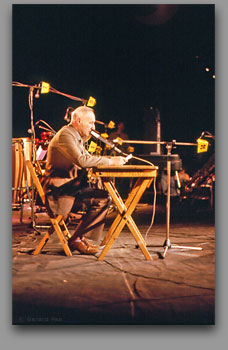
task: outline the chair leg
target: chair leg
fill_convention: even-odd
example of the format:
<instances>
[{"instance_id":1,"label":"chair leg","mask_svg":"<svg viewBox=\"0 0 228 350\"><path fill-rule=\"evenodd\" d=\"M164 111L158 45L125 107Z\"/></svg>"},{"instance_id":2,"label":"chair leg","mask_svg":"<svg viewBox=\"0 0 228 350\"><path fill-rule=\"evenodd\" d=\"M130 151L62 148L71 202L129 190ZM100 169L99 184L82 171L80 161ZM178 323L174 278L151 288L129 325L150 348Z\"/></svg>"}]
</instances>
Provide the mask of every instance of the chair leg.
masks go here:
<instances>
[{"instance_id":1,"label":"chair leg","mask_svg":"<svg viewBox=\"0 0 228 350\"><path fill-rule=\"evenodd\" d=\"M67 227L65 222L63 221L59 223L60 226L62 231L67 239L68 239L72 236L71 235Z\"/></svg>"},{"instance_id":2,"label":"chair leg","mask_svg":"<svg viewBox=\"0 0 228 350\"><path fill-rule=\"evenodd\" d=\"M54 228L58 236L60 241L67 256L72 256L72 253L68 245L67 239L66 238L61 230L57 219L55 219L51 218L51 221Z\"/></svg>"},{"instance_id":3,"label":"chair leg","mask_svg":"<svg viewBox=\"0 0 228 350\"><path fill-rule=\"evenodd\" d=\"M43 248L45 246L49 239L51 234L48 231L44 236L42 240L41 240L39 244L32 254L34 255L38 255ZM52 231L54 231L53 228Z\"/></svg>"},{"instance_id":4,"label":"chair leg","mask_svg":"<svg viewBox=\"0 0 228 350\"><path fill-rule=\"evenodd\" d=\"M53 233L55 231L58 237L66 255L68 256L72 256L72 253L68 245L68 240L70 237L70 233L67 228L65 223L61 215L60 215L56 218L50 218L52 225L52 226L44 236L37 247L32 254L35 255L39 254L46 244Z\"/></svg>"}]
</instances>

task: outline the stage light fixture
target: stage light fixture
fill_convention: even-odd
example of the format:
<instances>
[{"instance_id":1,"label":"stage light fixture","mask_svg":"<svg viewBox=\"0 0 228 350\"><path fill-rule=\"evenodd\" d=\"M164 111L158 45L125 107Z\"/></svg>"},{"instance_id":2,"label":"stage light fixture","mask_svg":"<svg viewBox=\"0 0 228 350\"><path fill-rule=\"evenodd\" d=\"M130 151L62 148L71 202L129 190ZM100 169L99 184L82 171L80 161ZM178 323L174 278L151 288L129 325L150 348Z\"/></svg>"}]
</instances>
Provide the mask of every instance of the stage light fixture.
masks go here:
<instances>
[{"instance_id":1,"label":"stage light fixture","mask_svg":"<svg viewBox=\"0 0 228 350\"><path fill-rule=\"evenodd\" d=\"M41 94L48 93L49 93L50 89L50 84L45 82L41 82Z\"/></svg>"},{"instance_id":2,"label":"stage light fixture","mask_svg":"<svg viewBox=\"0 0 228 350\"><path fill-rule=\"evenodd\" d=\"M96 104L96 99L91 96L90 96L88 100L87 105L89 107L94 107Z\"/></svg>"}]
</instances>

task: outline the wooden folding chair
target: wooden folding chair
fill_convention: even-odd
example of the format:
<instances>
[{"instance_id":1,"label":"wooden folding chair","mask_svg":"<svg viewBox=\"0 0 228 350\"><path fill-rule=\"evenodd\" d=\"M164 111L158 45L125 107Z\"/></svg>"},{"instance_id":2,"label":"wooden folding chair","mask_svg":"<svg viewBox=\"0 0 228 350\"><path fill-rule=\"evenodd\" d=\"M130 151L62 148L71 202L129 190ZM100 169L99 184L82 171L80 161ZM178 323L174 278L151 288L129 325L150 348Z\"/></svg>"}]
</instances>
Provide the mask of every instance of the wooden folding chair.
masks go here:
<instances>
[{"instance_id":1,"label":"wooden folding chair","mask_svg":"<svg viewBox=\"0 0 228 350\"><path fill-rule=\"evenodd\" d=\"M39 173L39 166L33 164L30 160L26 160L26 165L30 173L32 178L33 184L37 190L43 204L47 210L48 215L50 219L51 226L45 234L35 250L34 249L33 255L39 254L46 244L53 233L56 232L66 255L68 256L72 256L72 253L68 245L68 240L71 236L69 231L64 220L63 215L56 215L52 212L47 204L47 202L43 188L38 177L37 172Z\"/></svg>"}]
</instances>

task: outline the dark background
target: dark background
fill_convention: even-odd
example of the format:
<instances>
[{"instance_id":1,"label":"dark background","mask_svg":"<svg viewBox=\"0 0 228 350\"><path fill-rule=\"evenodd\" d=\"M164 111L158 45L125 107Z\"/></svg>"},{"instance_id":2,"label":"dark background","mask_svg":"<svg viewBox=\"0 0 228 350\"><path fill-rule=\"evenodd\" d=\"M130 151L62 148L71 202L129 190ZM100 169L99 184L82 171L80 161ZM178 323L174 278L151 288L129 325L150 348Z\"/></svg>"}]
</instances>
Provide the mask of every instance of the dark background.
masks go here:
<instances>
[{"instance_id":1,"label":"dark background","mask_svg":"<svg viewBox=\"0 0 228 350\"><path fill-rule=\"evenodd\" d=\"M13 5L13 64L12 71L13 81L33 85L43 81L60 91L78 97L88 99L91 94L97 101L95 109L97 119L107 123L112 120L116 123L121 120L125 122L126 130L130 139L145 140L146 131L153 125L153 114L150 121L144 121L150 107L159 108L161 118L162 140L167 141L176 140L180 142L195 142L205 129L214 135L215 110L214 91L215 87L214 70L214 51L215 47L214 20L214 5ZM43 119L56 130L65 125L64 116L68 106L77 107L80 103L50 92L34 100L34 122ZM13 137L29 137L27 130L30 126L30 111L28 103L29 88L13 87ZM205 159L205 155L197 155L194 147L183 146L175 149L175 153L179 153L188 172L193 172ZM136 153L143 153L142 147L136 145ZM204 71L206 67L210 68L209 72ZM100 125L97 130L103 131ZM39 138L39 128L36 134Z\"/></svg>"}]
</instances>

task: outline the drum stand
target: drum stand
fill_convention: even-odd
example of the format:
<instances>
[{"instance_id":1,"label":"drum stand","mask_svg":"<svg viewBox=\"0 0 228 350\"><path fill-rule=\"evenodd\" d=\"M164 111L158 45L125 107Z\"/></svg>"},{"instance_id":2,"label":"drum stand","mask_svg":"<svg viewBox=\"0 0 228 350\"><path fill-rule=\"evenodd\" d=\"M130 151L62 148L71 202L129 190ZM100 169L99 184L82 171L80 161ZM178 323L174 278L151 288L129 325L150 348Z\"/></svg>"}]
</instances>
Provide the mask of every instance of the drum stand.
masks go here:
<instances>
[{"instance_id":1,"label":"drum stand","mask_svg":"<svg viewBox=\"0 0 228 350\"><path fill-rule=\"evenodd\" d=\"M31 188L28 183L27 173L26 164L25 166L26 154L26 148L24 143L22 140L24 139L18 139L18 144L22 147L17 149L16 148L17 153L21 155L21 160L22 164L22 168L19 182L16 187L12 186L12 191L15 191L16 193L17 194L13 195L12 204L12 209L16 209L16 208L20 210L20 223L23 223L23 217L25 198L23 197L27 195L28 201L30 201L30 195L29 190L30 192ZM18 159L17 161L16 160L18 166Z\"/></svg>"},{"instance_id":2,"label":"drum stand","mask_svg":"<svg viewBox=\"0 0 228 350\"><path fill-rule=\"evenodd\" d=\"M161 255L163 259L164 259L168 249L174 248L198 250L202 250L202 248L201 247L181 246L173 244L171 244L170 235L170 192L171 172L171 161L170 157L172 148L173 146L173 142L166 144L167 154L167 191L166 210L166 239L163 245L164 249L164 251L162 255Z\"/></svg>"},{"instance_id":3,"label":"drum stand","mask_svg":"<svg viewBox=\"0 0 228 350\"><path fill-rule=\"evenodd\" d=\"M25 153L23 156L23 161L24 173L25 181L24 179L25 183L25 193L21 196L25 196L23 195L27 194L27 197L30 203L30 207L32 205L30 195L30 190L33 186L33 183L32 185L31 183L32 187L29 187L28 182L27 175L27 171L25 161ZM23 200L23 199L22 197L21 208L21 212L20 221L22 224L23 218L23 208L24 210L23 203L24 205ZM32 150L33 152L33 149Z\"/></svg>"}]
</instances>

